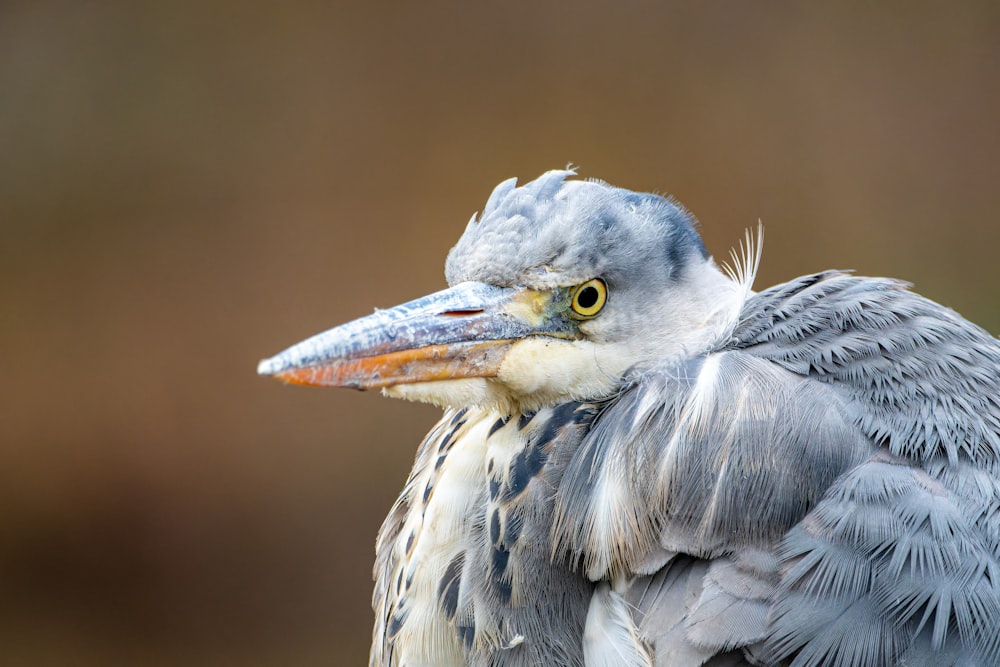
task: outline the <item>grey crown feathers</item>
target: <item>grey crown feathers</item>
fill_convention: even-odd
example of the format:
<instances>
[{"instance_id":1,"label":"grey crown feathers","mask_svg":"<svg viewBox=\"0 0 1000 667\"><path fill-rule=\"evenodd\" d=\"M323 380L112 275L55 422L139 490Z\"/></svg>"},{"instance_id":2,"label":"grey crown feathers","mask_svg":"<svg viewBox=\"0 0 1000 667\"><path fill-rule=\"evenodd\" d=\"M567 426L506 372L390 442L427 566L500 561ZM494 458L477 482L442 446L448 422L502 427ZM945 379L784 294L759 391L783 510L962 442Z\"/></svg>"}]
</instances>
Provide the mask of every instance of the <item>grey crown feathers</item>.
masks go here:
<instances>
[{"instance_id":1,"label":"grey crown feathers","mask_svg":"<svg viewBox=\"0 0 1000 667\"><path fill-rule=\"evenodd\" d=\"M703 259L709 255L693 226L693 218L676 202L654 195L636 193L593 180L564 180L574 172L552 171L518 189L515 177L503 182L494 189L481 214L471 219L464 233L448 256L445 271L449 285L471 280L510 286L520 281L542 286L557 284L576 284L596 276L630 278L661 269L669 272L681 269L691 254Z\"/></svg>"}]
</instances>

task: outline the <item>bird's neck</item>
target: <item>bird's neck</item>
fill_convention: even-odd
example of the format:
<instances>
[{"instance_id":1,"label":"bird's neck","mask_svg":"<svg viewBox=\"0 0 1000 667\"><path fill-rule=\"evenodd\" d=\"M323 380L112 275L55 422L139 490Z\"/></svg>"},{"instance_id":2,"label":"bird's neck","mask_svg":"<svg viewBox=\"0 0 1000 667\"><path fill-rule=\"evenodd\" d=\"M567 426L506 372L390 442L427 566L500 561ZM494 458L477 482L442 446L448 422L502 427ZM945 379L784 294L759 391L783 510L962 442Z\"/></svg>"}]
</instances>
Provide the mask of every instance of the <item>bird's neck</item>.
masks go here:
<instances>
[{"instance_id":1,"label":"bird's neck","mask_svg":"<svg viewBox=\"0 0 1000 667\"><path fill-rule=\"evenodd\" d=\"M751 295L750 284L744 281L736 280L718 267L715 262L710 259L699 267L700 277L692 282L685 298L690 304L690 313L687 318L678 318L678 322L687 324L684 332L677 332L679 338L688 340L683 357L694 356L716 348L724 341L728 339L738 323L741 311L747 298Z\"/></svg>"},{"instance_id":2,"label":"bird's neck","mask_svg":"<svg viewBox=\"0 0 1000 667\"><path fill-rule=\"evenodd\" d=\"M632 337L626 342L629 367L637 371L654 366L662 367L682 362L717 349L727 341L737 326L744 303L751 292L746 284L725 274L710 258L703 263L689 268L682 288L665 290L660 294L651 296L657 303L649 310L657 316L643 324L643 333Z\"/></svg>"},{"instance_id":3,"label":"bird's neck","mask_svg":"<svg viewBox=\"0 0 1000 667\"><path fill-rule=\"evenodd\" d=\"M562 470L597 413L594 405L569 403L535 413L509 414L480 409L449 410L421 444L411 476L379 536L375 607L378 618L373 655L379 658L391 652L405 665L467 665L467 651L481 656L509 650L511 664L543 664L543 653L554 645L564 652L580 651L579 636L592 585L560 561L553 561L550 542L552 507ZM557 599L544 596L546 589L563 591Z\"/></svg>"}]
</instances>

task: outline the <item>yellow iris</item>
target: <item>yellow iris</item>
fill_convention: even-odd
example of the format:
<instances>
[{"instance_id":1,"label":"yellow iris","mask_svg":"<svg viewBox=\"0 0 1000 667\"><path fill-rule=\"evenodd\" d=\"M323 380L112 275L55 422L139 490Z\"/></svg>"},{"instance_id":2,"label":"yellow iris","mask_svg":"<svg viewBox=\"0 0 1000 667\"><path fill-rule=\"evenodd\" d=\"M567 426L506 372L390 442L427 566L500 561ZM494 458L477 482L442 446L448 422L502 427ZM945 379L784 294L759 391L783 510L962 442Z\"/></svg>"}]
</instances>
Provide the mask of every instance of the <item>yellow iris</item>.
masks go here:
<instances>
[{"instance_id":1,"label":"yellow iris","mask_svg":"<svg viewBox=\"0 0 1000 667\"><path fill-rule=\"evenodd\" d=\"M597 315L603 308L607 300L607 284L602 280L598 278L588 281L576 287L571 297L571 307L576 316L583 319L591 318Z\"/></svg>"}]
</instances>

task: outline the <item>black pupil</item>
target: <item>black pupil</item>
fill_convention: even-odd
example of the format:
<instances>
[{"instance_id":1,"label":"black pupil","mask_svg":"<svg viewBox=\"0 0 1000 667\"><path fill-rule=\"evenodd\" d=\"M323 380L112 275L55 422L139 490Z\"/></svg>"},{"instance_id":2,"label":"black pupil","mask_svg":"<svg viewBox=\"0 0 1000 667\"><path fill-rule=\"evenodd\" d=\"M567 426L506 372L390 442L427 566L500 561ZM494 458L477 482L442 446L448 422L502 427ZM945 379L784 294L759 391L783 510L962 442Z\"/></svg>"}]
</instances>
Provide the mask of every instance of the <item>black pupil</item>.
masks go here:
<instances>
[{"instance_id":1,"label":"black pupil","mask_svg":"<svg viewBox=\"0 0 1000 667\"><path fill-rule=\"evenodd\" d=\"M599 293L597 289L591 285L580 290L577 296L577 302L580 307L584 309L589 309L596 305L599 299Z\"/></svg>"}]
</instances>

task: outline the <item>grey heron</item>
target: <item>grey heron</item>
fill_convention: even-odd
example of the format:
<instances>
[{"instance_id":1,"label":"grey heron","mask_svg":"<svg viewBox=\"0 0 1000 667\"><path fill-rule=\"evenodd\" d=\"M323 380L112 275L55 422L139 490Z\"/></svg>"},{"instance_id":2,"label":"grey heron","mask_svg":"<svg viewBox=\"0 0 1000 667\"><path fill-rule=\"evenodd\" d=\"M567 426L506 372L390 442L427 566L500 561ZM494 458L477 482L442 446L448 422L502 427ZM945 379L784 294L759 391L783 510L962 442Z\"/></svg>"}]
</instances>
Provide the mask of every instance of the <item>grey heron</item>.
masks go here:
<instances>
[{"instance_id":1,"label":"grey heron","mask_svg":"<svg viewBox=\"0 0 1000 667\"><path fill-rule=\"evenodd\" d=\"M752 236L728 271L710 258L688 213L671 199L571 177L571 171L552 171L520 187L514 178L499 184L446 258L450 288L318 334L260 363L259 372L295 384L381 389L390 396L439 404L446 412L418 448L414 468L377 536L372 667L434 665L704 665L885 666L1000 665L1000 341L954 312L912 292L900 281L826 270L754 293L751 287L760 255Z\"/></svg>"}]
</instances>

